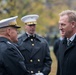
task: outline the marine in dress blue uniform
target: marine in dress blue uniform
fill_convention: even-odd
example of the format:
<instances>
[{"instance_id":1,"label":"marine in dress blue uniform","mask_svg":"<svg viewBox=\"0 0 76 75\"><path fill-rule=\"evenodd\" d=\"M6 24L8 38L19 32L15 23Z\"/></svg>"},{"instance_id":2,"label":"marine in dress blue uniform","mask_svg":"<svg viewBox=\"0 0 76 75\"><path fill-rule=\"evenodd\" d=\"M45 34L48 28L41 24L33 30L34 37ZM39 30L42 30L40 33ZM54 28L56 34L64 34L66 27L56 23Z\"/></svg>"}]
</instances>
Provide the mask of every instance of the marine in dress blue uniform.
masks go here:
<instances>
[{"instance_id":1,"label":"marine in dress blue uniform","mask_svg":"<svg viewBox=\"0 0 76 75\"><path fill-rule=\"evenodd\" d=\"M19 37L19 39L18 43L20 51L24 57L25 58L25 62L27 70L30 72L30 75L34 74L37 75L48 75L49 74L51 70L51 66L52 60L51 60L49 47L47 42L44 38L40 36L35 33L35 27L37 23L37 21L35 20L37 20L39 16L35 14L31 15L27 15L21 18L21 20L25 23L25 27L26 31L23 35Z\"/></svg>"},{"instance_id":2,"label":"marine in dress blue uniform","mask_svg":"<svg viewBox=\"0 0 76 75\"><path fill-rule=\"evenodd\" d=\"M17 29L21 27L17 26L16 18L19 16L14 16L16 17L13 17L1 20L0 23L0 75L27 75L28 71L27 72L26 67L24 63L24 57L23 56L17 48L13 43L18 41L17 40L16 37L17 39Z\"/></svg>"}]
</instances>

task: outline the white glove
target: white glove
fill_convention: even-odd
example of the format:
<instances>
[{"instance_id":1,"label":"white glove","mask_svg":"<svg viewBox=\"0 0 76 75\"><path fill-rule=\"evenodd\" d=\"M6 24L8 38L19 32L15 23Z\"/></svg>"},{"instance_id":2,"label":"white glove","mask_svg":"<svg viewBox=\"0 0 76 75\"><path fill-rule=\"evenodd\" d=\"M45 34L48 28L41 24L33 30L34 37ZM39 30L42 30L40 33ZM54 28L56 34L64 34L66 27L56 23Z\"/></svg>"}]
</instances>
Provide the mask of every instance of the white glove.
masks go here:
<instances>
[{"instance_id":1,"label":"white glove","mask_svg":"<svg viewBox=\"0 0 76 75\"><path fill-rule=\"evenodd\" d=\"M42 73L35 73L35 75L45 75Z\"/></svg>"}]
</instances>

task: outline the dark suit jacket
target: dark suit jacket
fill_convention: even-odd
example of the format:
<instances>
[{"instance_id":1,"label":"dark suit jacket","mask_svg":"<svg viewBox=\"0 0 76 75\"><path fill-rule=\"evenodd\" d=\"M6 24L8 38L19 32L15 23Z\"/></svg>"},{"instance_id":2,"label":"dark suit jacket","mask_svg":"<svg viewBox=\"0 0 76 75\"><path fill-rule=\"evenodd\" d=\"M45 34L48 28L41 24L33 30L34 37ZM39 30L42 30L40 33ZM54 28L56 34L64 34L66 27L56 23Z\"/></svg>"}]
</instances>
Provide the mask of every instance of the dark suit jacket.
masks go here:
<instances>
[{"instance_id":1,"label":"dark suit jacket","mask_svg":"<svg viewBox=\"0 0 76 75\"><path fill-rule=\"evenodd\" d=\"M75 38L71 44L69 44L71 45L67 47L67 43L66 38L61 42L59 47L58 54L58 66L57 75L76 75L76 59L75 61L76 57L76 36Z\"/></svg>"},{"instance_id":2,"label":"dark suit jacket","mask_svg":"<svg viewBox=\"0 0 76 75\"><path fill-rule=\"evenodd\" d=\"M20 52L12 43L13 42L11 42L7 39L3 37L0 37L0 75L27 75L28 72L27 72L24 62L24 58Z\"/></svg>"},{"instance_id":3,"label":"dark suit jacket","mask_svg":"<svg viewBox=\"0 0 76 75\"><path fill-rule=\"evenodd\" d=\"M54 43L54 49L53 50L56 57L57 57L57 54L59 47L61 41L59 37Z\"/></svg>"},{"instance_id":4,"label":"dark suit jacket","mask_svg":"<svg viewBox=\"0 0 76 75\"><path fill-rule=\"evenodd\" d=\"M25 59L25 63L27 68L29 71L31 75L36 73L41 72L45 74L43 75L48 75L51 70L51 66L52 60L51 60L49 47L45 39L40 36L36 35L35 34L34 40L32 43L31 40L26 34L26 33L19 38L19 43L18 41L19 45L19 48L21 52ZM33 43L33 47L32 45Z\"/></svg>"}]
</instances>

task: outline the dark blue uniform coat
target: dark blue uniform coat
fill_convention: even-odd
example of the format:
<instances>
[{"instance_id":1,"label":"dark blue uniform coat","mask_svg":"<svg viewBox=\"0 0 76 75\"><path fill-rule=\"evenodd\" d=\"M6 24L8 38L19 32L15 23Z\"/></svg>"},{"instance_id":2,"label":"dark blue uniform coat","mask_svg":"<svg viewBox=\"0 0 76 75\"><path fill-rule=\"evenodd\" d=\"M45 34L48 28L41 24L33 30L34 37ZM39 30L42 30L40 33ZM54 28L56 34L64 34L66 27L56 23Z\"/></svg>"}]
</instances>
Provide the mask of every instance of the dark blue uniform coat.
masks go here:
<instances>
[{"instance_id":1,"label":"dark blue uniform coat","mask_svg":"<svg viewBox=\"0 0 76 75\"><path fill-rule=\"evenodd\" d=\"M26 33L20 37L19 40L19 47L21 52L25 59L25 62L26 66L30 73L30 75L40 72L44 73L44 75L48 75L51 70L51 65L52 61L50 57L50 54L49 47L45 39L37 35L34 36L33 41L30 39L31 38L27 36Z\"/></svg>"},{"instance_id":2,"label":"dark blue uniform coat","mask_svg":"<svg viewBox=\"0 0 76 75\"><path fill-rule=\"evenodd\" d=\"M24 63L24 59L22 55L18 49L7 39L3 37L0 37L0 75L27 75L27 73L26 68Z\"/></svg>"},{"instance_id":3,"label":"dark blue uniform coat","mask_svg":"<svg viewBox=\"0 0 76 75\"><path fill-rule=\"evenodd\" d=\"M67 47L67 42L65 38L61 43L58 51L59 51L58 54L59 52L58 56L59 54L58 59L58 68L57 75L76 75L76 36L75 38L71 44Z\"/></svg>"}]
</instances>

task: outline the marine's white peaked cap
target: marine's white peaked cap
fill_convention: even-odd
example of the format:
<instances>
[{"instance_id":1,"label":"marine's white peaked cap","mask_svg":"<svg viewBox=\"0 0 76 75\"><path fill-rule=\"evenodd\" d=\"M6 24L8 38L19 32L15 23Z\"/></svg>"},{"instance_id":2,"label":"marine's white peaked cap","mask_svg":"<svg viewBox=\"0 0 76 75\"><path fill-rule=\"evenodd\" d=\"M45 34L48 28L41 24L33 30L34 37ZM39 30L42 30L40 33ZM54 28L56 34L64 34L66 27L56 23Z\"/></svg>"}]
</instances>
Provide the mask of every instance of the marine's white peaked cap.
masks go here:
<instances>
[{"instance_id":1,"label":"marine's white peaked cap","mask_svg":"<svg viewBox=\"0 0 76 75\"><path fill-rule=\"evenodd\" d=\"M9 18L1 20L0 21L0 28L8 27L11 26L16 28L20 28L17 24L16 19L19 17L17 16Z\"/></svg>"},{"instance_id":2,"label":"marine's white peaked cap","mask_svg":"<svg viewBox=\"0 0 76 75\"><path fill-rule=\"evenodd\" d=\"M22 22L23 22L28 25L32 24L36 24L36 22L39 16L35 14L31 15L27 15L21 18Z\"/></svg>"}]
</instances>

